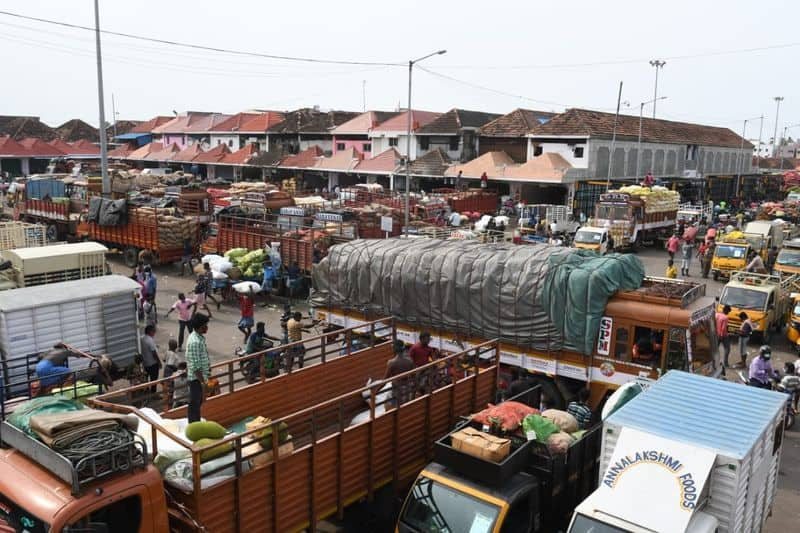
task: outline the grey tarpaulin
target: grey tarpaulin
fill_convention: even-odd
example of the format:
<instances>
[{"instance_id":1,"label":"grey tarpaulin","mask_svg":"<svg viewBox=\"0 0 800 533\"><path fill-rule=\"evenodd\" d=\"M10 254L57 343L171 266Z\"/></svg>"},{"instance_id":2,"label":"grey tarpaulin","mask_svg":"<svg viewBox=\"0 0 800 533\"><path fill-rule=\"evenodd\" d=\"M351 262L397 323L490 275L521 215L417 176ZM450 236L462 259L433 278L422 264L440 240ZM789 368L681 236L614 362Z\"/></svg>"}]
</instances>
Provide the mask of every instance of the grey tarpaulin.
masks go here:
<instances>
[{"instance_id":1,"label":"grey tarpaulin","mask_svg":"<svg viewBox=\"0 0 800 533\"><path fill-rule=\"evenodd\" d=\"M421 328L442 329L489 339L496 338L542 351L568 349L588 354L593 350L602 314L608 300L619 288L639 288L644 276L644 269L639 259L631 255L612 254L602 257L587 251L544 245L483 244L476 241L425 239L387 239L383 240L357 240L334 246L312 272L313 286L311 304L316 307L340 307L380 315L390 315Z\"/></svg>"}]
</instances>

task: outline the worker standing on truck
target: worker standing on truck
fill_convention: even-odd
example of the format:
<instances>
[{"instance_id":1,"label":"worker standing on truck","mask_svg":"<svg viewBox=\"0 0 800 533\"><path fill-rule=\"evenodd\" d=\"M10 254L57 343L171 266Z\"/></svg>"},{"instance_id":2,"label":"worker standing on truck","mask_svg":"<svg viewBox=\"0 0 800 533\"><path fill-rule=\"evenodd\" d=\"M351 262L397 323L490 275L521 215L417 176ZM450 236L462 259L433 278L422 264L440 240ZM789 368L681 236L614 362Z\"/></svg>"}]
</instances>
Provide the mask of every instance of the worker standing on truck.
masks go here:
<instances>
[{"instance_id":1,"label":"worker standing on truck","mask_svg":"<svg viewBox=\"0 0 800 533\"><path fill-rule=\"evenodd\" d=\"M755 252L756 251L751 250L748 256L748 263L745 269L748 272L766 274L767 270L762 259L760 255Z\"/></svg>"},{"instance_id":2,"label":"worker standing on truck","mask_svg":"<svg viewBox=\"0 0 800 533\"><path fill-rule=\"evenodd\" d=\"M573 415L578 423L580 429L586 429L591 425L592 412L588 404L590 393L589 389L585 388L581 388L578 393L576 400L569 403L567 407L567 412Z\"/></svg>"},{"instance_id":3,"label":"worker standing on truck","mask_svg":"<svg viewBox=\"0 0 800 533\"><path fill-rule=\"evenodd\" d=\"M183 347L184 336L186 328L190 334L192 331L191 321L192 315L197 305L195 299L187 299L184 293L178 293L178 299L172 306L165 316L165 318L169 316L173 310L178 310L179 328L177 344L178 344L177 349L182 351Z\"/></svg>"},{"instance_id":4,"label":"worker standing on truck","mask_svg":"<svg viewBox=\"0 0 800 533\"><path fill-rule=\"evenodd\" d=\"M416 368L422 366L430 362L434 359L436 351L435 348L429 346L431 338L430 332L422 332L419 336L419 341L413 345L409 351L409 355Z\"/></svg>"},{"instance_id":5,"label":"worker standing on truck","mask_svg":"<svg viewBox=\"0 0 800 533\"><path fill-rule=\"evenodd\" d=\"M770 389L770 379L779 377L777 373L773 368L771 364L771 348L767 345L763 345L759 350L759 355L753 359L750 365L748 376L750 385L760 388Z\"/></svg>"},{"instance_id":6,"label":"worker standing on truck","mask_svg":"<svg viewBox=\"0 0 800 533\"><path fill-rule=\"evenodd\" d=\"M240 319L238 323L238 329L243 333L244 337L243 343L246 343L251 334L254 323L254 313L255 293L251 285L250 293L242 294L238 294L239 305L240 309Z\"/></svg>"},{"instance_id":7,"label":"worker standing on truck","mask_svg":"<svg viewBox=\"0 0 800 533\"><path fill-rule=\"evenodd\" d=\"M731 311L731 307L729 305L725 305L721 311L716 311L715 315L715 319L717 336L720 341L720 345L723 347L724 355L723 362L724 368L729 368L730 342L730 338L728 330L728 316Z\"/></svg>"},{"instance_id":8,"label":"worker standing on truck","mask_svg":"<svg viewBox=\"0 0 800 533\"><path fill-rule=\"evenodd\" d=\"M383 379L388 380L392 379L393 377L412 370L415 368L414 362L408 357L405 345L401 340L394 341L394 348L395 356L387 362L386 372ZM392 403L397 406L412 400L414 396L414 388L407 377L393 381L392 386L393 396Z\"/></svg>"},{"instance_id":9,"label":"worker standing on truck","mask_svg":"<svg viewBox=\"0 0 800 533\"><path fill-rule=\"evenodd\" d=\"M187 376L189 380L189 394L188 419L189 423L201 420L201 408L203 401L205 388L210 376L210 363L205 336L208 331L208 316L199 313L194 315L192 324L194 331L189 335L186 352Z\"/></svg>"}]
</instances>

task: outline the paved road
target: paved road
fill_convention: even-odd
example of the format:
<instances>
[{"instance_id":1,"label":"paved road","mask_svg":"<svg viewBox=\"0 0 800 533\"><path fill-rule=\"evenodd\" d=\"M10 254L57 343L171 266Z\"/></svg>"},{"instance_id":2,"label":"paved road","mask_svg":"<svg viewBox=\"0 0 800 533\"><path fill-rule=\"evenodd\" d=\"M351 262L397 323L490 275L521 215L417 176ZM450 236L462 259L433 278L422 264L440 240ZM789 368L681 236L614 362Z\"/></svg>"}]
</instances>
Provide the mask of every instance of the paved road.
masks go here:
<instances>
[{"instance_id":1,"label":"paved road","mask_svg":"<svg viewBox=\"0 0 800 533\"><path fill-rule=\"evenodd\" d=\"M767 523L765 533L775 533L796 530L800 519L800 433L796 429L786 434L779 479L779 488L772 516ZM158 279L157 305L159 310L159 321L156 339L161 350L165 350L169 339L177 335L178 321L175 313L166 320L162 317L177 298L178 292L190 293L195 283L192 277L180 277L177 269L171 265L156 268ZM219 311L212 307L213 318L209 326L208 344L213 361L222 361L232 357L235 347L242 343L242 334L235 328L239 318L238 307L235 302L224 302ZM280 336L280 317L282 313L282 302L276 301L272 307L256 307L256 321L266 321L269 333ZM646 250L639 253L649 275L663 276L666 266L667 254L659 250ZM776 362L781 368L785 359L794 361L796 357L784 335L776 335L772 341ZM708 279L706 294L713 297L718 296L724 284ZM111 258L111 264L115 273L129 275L130 271L118 258ZM699 280L699 264L695 261L690 270L690 279ZM298 302L297 310L305 310L305 305ZM734 346L733 354L738 354ZM751 345L751 351L757 348Z\"/></svg>"}]
</instances>

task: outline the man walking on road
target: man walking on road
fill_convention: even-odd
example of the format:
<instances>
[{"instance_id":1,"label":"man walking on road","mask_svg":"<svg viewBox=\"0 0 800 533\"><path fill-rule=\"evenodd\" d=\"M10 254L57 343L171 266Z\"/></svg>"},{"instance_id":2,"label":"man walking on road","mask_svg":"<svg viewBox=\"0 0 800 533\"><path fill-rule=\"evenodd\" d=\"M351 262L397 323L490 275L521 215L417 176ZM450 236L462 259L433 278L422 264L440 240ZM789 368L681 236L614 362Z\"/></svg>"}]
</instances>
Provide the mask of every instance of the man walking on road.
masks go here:
<instances>
[{"instance_id":1,"label":"man walking on road","mask_svg":"<svg viewBox=\"0 0 800 533\"><path fill-rule=\"evenodd\" d=\"M156 381L159 377L159 370L162 365L157 352L157 347L154 338L156 330L155 325L147 325L144 331L144 335L142 338L142 355L144 368L148 375L149 381ZM150 390L155 393L155 386Z\"/></svg>"},{"instance_id":2,"label":"man walking on road","mask_svg":"<svg viewBox=\"0 0 800 533\"><path fill-rule=\"evenodd\" d=\"M189 380L189 392L188 419L189 423L201 420L201 408L204 397L204 391L210 376L210 363L205 336L208 331L208 316L201 314L195 314L192 320L193 332L189 335L186 352L187 375Z\"/></svg>"},{"instance_id":3,"label":"man walking on road","mask_svg":"<svg viewBox=\"0 0 800 533\"><path fill-rule=\"evenodd\" d=\"M193 312L196 308L196 301L193 299L187 299L184 293L178 293L178 299L172 306L165 316L166 319L173 311L177 310L179 319L178 350L182 350L185 330L187 329L190 334L193 330L190 320L191 320Z\"/></svg>"},{"instance_id":4,"label":"man walking on road","mask_svg":"<svg viewBox=\"0 0 800 533\"><path fill-rule=\"evenodd\" d=\"M724 351L723 363L725 369L729 367L730 344L730 339L728 331L728 316L731 311L731 307L729 305L725 305L722 311L717 311L715 315L716 328L717 336Z\"/></svg>"}]
</instances>

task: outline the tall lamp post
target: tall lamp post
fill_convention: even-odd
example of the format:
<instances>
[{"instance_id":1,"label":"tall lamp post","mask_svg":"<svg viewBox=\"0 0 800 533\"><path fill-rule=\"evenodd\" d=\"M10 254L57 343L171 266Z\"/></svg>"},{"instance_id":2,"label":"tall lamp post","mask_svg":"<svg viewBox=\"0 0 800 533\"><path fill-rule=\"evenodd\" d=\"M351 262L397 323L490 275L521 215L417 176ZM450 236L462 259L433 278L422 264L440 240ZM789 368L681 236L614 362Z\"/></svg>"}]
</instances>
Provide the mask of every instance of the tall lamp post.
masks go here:
<instances>
[{"instance_id":1,"label":"tall lamp post","mask_svg":"<svg viewBox=\"0 0 800 533\"><path fill-rule=\"evenodd\" d=\"M737 157L737 183L741 182L740 181L742 168L744 164L745 159L743 155L745 138L746 132L746 127L748 122L753 120L762 119L762 116L749 118L744 120L742 134L741 138L740 151ZM752 163L752 156L751 158L751 165Z\"/></svg>"},{"instance_id":2,"label":"tall lamp post","mask_svg":"<svg viewBox=\"0 0 800 533\"><path fill-rule=\"evenodd\" d=\"M640 103L640 112L638 133L637 146L637 159L636 174L636 178L640 183L640 174L642 154L641 153L642 123L643 121L643 107L653 102L655 108L655 103L660 100L663 100L667 98L667 96L662 96Z\"/></svg>"},{"instance_id":3,"label":"tall lamp post","mask_svg":"<svg viewBox=\"0 0 800 533\"><path fill-rule=\"evenodd\" d=\"M666 64L666 61L656 60L652 60L648 62L651 66L655 67L655 78L654 97L652 101L654 105L653 106L653 118L656 119L656 102L659 100L657 90L658 92L658 80L659 70L663 68Z\"/></svg>"},{"instance_id":4,"label":"tall lamp post","mask_svg":"<svg viewBox=\"0 0 800 533\"><path fill-rule=\"evenodd\" d=\"M405 169L405 211L404 222L405 220L404 234L407 238L409 229L410 217L410 162L412 115L411 99L412 93L412 73L414 64L422 61L432 56L445 54L447 50L440 50L408 62L408 94L407 117L407 139Z\"/></svg>"},{"instance_id":5,"label":"tall lamp post","mask_svg":"<svg viewBox=\"0 0 800 533\"><path fill-rule=\"evenodd\" d=\"M777 135L778 129L780 104L785 98L781 96L777 96L773 98L776 102L776 115L774 131L773 140L773 157L776 157L778 152L778 147L779 147Z\"/></svg>"},{"instance_id":6,"label":"tall lamp post","mask_svg":"<svg viewBox=\"0 0 800 533\"><path fill-rule=\"evenodd\" d=\"M100 29L98 0L94 0L96 49L97 75L99 110L99 130L101 158L102 194L107 198L111 193L110 180L108 175L107 134L105 118L102 65Z\"/></svg>"}]
</instances>

